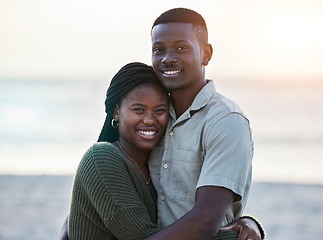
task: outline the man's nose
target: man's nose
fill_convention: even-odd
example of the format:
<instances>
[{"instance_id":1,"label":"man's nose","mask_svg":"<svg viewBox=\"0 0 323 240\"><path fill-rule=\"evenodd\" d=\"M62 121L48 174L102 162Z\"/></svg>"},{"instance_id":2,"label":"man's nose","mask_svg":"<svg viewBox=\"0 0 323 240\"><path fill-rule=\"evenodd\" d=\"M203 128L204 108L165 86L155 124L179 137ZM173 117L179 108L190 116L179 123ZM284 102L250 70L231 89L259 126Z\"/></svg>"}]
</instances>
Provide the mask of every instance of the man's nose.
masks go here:
<instances>
[{"instance_id":1,"label":"man's nose","mask_svg":"<svg viewBox=\"0 0 323 240\"><path fill-rule=\"evenodd\" d=\"M175 54L170 51L167 51L163 57L162 59L162 63L167 64L168 64L172 63L177 62L177 58L176 58Z\"/></svg>"}]
</instances>

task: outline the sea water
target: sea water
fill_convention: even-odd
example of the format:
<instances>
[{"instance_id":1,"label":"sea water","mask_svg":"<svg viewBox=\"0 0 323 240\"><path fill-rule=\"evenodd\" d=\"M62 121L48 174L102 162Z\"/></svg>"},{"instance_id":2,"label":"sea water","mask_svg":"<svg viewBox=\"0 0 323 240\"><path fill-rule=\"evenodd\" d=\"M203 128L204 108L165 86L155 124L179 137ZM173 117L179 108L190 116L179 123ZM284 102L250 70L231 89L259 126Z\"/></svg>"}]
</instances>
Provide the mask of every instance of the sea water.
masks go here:
<instances>
[{"instance_id":1,"label":"sea water","mask_svg":"<svg viewBox=\"0 0 323 240\"><path fill-rule=\"evenodd\" d=\"M104 105L105 96L110 77L106 79L73 80L51 79L0 79L0 174L65 174L69 175L75 172L77 165L83 154L97 139L105 118ZM237 102L249 118L253 133L255 152L253 161L253 179L257 181L307 183L323 184L323 90L323 84L306 84L258 82L216 79L215 84L218 91Z\"/></svg>"}]
</instances>

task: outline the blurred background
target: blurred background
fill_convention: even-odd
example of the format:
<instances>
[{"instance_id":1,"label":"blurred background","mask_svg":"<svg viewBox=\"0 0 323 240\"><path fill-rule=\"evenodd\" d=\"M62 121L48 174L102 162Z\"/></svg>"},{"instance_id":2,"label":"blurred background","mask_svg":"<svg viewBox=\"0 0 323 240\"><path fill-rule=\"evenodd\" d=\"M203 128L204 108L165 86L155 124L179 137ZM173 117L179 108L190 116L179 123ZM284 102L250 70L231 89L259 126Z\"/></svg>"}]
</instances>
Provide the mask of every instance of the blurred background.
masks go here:
<instances>
[{"instance_id":1,"label":"blurred background","mask_svg":"<svg viewBox=\"0 0 323 240\"><path fill-rule=\"evenodd\" d=\"M320 235L314 223L305 224L303 219L323 218L323 209L319 203L323 198L323 39L323 2L319 0L249 0L151 1L55 0L1 0L0 5L0 213L0 239L51 239L56 238L62 220L68 211L69 199L74 172L83 154L97 139L105 118L104 106L105 94L111 78L126 63L136 61L151 64L150 30L155 18L168 9L181 6L193 9L202 14L208 25L210 42L214 49L213 57L207 69L207 77L214 80L218 91L237 102L250 118L255 145L253 172L254 187L251 193L247 211L260 218L268 232L268 239L303 239ZM299 207L303 207L297 216L293 215ZM299 229L304 229L304 236L299 233ZM38 214L31 214L35 209L39 210Z\"/></svg>"}]
</instances>

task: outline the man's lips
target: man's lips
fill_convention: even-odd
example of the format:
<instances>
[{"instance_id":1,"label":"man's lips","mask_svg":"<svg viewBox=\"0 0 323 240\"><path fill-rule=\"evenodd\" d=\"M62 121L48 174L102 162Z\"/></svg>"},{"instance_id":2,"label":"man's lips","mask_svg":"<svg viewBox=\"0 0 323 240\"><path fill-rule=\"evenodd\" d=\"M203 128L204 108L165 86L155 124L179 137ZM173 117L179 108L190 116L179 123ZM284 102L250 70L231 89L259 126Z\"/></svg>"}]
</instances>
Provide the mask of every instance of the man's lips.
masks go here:
<instances>
[{"instance_id":1,"label":"man's lips","mask_svg":"<svg viewBox=\"0 0 323 240\"><path fill-rule=\"evenodd\" d=\"M161 70L161 72L163 76L163 77L168 78L173 78L179 76L179 74L183 71L179 69L174 69L176 70Z\"/></svg>"},{"instance_id":2,"label":"man's lips","mask_svg":"<svg viewBox=\"0 0 323 240\"><path fill-rule=\"evenodd\" d=\"M177 74L181 72L181 70L166 70L161 72L163 72L163 74L168 75L172 75Z\"/></svg>"}]
</instances>

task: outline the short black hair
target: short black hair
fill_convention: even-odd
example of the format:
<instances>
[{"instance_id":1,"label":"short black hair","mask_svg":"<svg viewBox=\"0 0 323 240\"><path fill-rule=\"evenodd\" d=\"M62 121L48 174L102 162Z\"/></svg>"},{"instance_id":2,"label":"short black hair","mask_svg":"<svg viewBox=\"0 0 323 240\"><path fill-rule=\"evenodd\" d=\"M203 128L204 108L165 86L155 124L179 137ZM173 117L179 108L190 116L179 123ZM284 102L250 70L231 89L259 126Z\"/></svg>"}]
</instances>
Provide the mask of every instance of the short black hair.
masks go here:
<instances>
[{"instance_id":1,"label":"short black hair","mask_svg":"<svg viewBox=\"0 0 323 240\"><path fill-rule=\"evenodd\" d=\"M113 118L113 114L116 104L120 105L122 101L132 89L142 85L146 85L159 86L164 90L163 86L159 80L152 67L140 62L133 62L126 65L122 67L112 79L109 87L107 91L105 103L106 118L98 140L98 142L106 141L111 142L118 140L119 136L119 132L118 128L112 128L111 122Z\"/></svg>"},{"instance_id":2,"label":"short black hair","mask_svg":"<svg viewBox=\"0 0 323 240\"><path fill-rule=\"evenodd\" d=\"M191 24L196 32L196 35L201 45L207 44L208 42L208 32L205 20L204 19L200 14L193 10L185 8L173 8L161 14L155 21L153 25L151 31L156 26L160 24L173 23L187 23Z\"/></svg>"}]
</instances>

